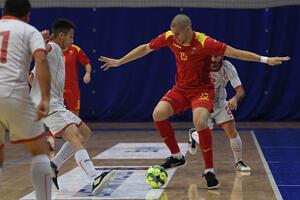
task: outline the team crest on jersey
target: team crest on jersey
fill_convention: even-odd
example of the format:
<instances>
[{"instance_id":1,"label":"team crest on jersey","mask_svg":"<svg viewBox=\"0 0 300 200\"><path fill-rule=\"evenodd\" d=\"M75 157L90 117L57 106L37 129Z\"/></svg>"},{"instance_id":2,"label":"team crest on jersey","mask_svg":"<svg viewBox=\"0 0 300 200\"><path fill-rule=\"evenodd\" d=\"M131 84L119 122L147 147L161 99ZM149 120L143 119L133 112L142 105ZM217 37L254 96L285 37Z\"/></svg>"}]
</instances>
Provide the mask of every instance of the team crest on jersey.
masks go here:
<instances>
[{"instance_id":1,"label":"team crest on jersey","mask_svg":"<svg viewBox=\"0 0 300 200\"><path fill-rule=\"evenodd\" d=\"M69 54L72 55L73 53L72 49L70 52L69 50Z\"/></svg>"}]
</instances>

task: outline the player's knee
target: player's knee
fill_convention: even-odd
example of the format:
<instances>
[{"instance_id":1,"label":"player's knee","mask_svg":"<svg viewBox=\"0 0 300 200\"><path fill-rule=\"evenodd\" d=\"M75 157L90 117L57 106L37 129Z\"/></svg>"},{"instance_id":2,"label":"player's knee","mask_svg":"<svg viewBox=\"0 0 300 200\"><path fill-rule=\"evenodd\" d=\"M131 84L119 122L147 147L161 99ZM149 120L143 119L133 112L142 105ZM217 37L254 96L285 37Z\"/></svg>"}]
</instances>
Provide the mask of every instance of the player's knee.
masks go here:
<instances>
[{"instance_id":1,"label":"player's knee","mask_svg":"<svg viewBox=\"0 0 300 200\"><path fill-rule=\"evenodd\" d=\"M200 118L192 120L194 121L194 125L196 129L196 130L200 131L206 129L208 127L207 122L208 121L202 118Z\"/></svg>"},{"instance_id":2,"label":"player's knee","mask_svg":"<svg viewBox=\"0 0 300 200\"><path fill-rule=\"evenodd\" d=\"M160 110L156 109L155 109L152 115L153 120L156 121L162 121L163 119L162 114L163 114Z\"/></svg>"},{"instance_id":3,"label":"player's knee","mask_svg":"<svg viewBox=\"0 0 300 200\"><path fill-rule=\"evenodd\" d=\"M90 128L86 126L84 130L84 131L81 132L81 134L83 137L84 141L87 141L91 136L91 129Z\"/></svg>"},{"instance_id":4,"label":"player's knee","mask_svg":"<svg viewBox=\"0 0 300 200\"><path fill-rule=\"evenodd\" d=\"M82 136L84 141L87 141L91 136L91 129L84 123L82 123L79 127L79 131Z\"/></svg>"},{"instance_id":5,"label":"player's knee","mask_svg":"<svg viewBox=\"0 0 300 200\"><path fill-rule=\"evenodd\" d=\"M160 121L164 120L168 118L168 114L167 113L164 109L157 107L156 107L153 112L152 116L154 121Z\"/></svg>"}]
</instances>

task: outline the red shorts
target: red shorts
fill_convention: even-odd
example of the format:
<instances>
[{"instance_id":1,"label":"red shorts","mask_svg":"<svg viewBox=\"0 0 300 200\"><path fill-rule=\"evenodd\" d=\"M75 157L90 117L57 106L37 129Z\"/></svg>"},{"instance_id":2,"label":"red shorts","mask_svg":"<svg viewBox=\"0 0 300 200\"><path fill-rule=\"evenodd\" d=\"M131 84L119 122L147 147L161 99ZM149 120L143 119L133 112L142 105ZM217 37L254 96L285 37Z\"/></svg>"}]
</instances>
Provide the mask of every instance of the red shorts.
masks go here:
<instances>
[{"instance_id":1,"label":"red shorts","mask_svg":"<svg viewBox=\"0 0 300 200\"><path fill-rule=\"evenodd\" d=\"M64 100L68 110L73 111L79 111L80 109L80 91L79 87L75 87L71 88L65 88L64 91Z\"/></svg>"},{"instance_id":2,"label":"red shorts","mask_svg":"<svg viewBox=\"0 0 300 200\"><path fill-rule=\"evenodd\" d=\"M213 112L213 107L214 91L212 90L206 89L192 90L186 91L188 90L181 90L175 87L172 88L172 89L168 91L160 101L164 101L170 103L173 108L174 112L174 114L185 111L187 109L192 108L193 111L196 108L201 107L206 108L209 112Z\"/></svg>"}]
</instances>

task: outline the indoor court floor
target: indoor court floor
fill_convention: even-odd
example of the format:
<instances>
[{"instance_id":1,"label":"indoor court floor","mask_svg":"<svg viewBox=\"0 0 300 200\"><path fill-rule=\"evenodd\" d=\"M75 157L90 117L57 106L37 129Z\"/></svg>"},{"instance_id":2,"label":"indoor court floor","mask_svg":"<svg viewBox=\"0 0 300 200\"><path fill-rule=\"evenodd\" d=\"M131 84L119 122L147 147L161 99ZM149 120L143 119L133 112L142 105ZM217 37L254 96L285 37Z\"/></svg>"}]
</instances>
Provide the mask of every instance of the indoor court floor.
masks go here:
<instances>
[{"instance_id":1,"label":"indoor court floor","mask_svg":"<svg viewBox=\"0 0 300 200\"><path fill-rule=\"evenodd\" d=\"M300 185L300 123L238 123L237 127L243 142L244 161L252 168L251 173L236 172L234 168L234 161L228 138L221 129L216 129L213 134L214 156L214 163L217 177L221 184L219 189L213 190L207 190L205 180L202 176L204 166L201 154L192 155L188 154L187 133L192 123L174 123L177 139L182 152L186 157L187 164L183 167L168 171L169 181L162 189L149 189L144 180L145 171L150 165L160 164L169 153L162 142L152 123L89 123L93 131L93 136L86 144L89 154L98 170L108 170L114 167L117 171L116 176L104 189L99 196L90 196L90 184L82 172L76 165L75 159L71 158L63 166L58 179L60 187L59 191L53 187L53 199L126 199L197 200L268 200L276 199L293 200L299 199ZM0 200L7 200L21 199L25 200L34 199L33 189L30 183L29 172L31 158L21 145L12 145L6 142L5 151L6 160L4 165L2 177L0 177ZM62 144L62 139L57 139L56 147L59 148Z\"/></svg>"}]
</instances>

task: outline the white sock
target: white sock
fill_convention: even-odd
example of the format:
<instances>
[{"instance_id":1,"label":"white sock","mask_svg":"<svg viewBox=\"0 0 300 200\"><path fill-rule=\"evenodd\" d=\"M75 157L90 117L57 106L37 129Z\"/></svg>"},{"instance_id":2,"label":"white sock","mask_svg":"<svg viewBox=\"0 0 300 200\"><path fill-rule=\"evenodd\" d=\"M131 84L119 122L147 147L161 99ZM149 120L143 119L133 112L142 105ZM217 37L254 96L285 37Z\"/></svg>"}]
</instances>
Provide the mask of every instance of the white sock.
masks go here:
<instances>
[{"instance_id":1,"label":"white sock","mask_svg":"<svg viewBox=\"0 0 300 200\"><path fill-rule=\"evenodd\" d=\"M192 137L196 142L197 143L199 144L199 136L197 131L195 131L192 133Z\"/></svg>"},{"instance_id":2,"label":"white sock","mask_svg":"<svg viewBox=\"0 0 300 200\"><path fill-rule=\"evenodd\" d=\"M59 170L60 168L64 162L65 162L73 155L74 151L72 146L69 142L65 142L59 151L51 161L58 167Z\"/></svg>"},{"instance_id":3,"label":"white sock","mask_svg":"<svg viewBox=\"0 0 300 200\"><path fill-rule=\"evenodd\" d=\"M238 136L234 138L230 138L230 143L233 153L235 161L235 163L236 163L242 160L242 143L241 139L239 135L236 135Z\"/></svg>"},{"instance_id":4,"label":"white sock","mask_svg":"<svg viewBox=\"0 0 300 200\"><path fill-rule=\"evenodd\" d=\"M88 154L87 150L83 149L78 151L75 154L75 158L77 163L79 167L81 167L84 172L93 180L97 175L98 173L95 168Z\"/></svg>"},{"instance_id":5,"label":"white sock","mask_svg":"<svg viewBox=\"0 0 300 200\"><path fill-rule=\"evenodd\" d=\"M182 155L180 151L179 153L173 154L172 153L172 157L176 158L177 159L182 159Z\"/></svg>"},{"instance_id":6,"label":"white sock","mask_svg":"<svg viewBox=\"0 0 300 200\"><path fill-rule=\"evenodd\" d=\"M207 172L211 172L214 173L214 169L213 168L209 168L204 170L204 174L209 173Z\"/></svg>"},{"instance_id":7,"label":"white sock","mask_svg":"<svg viewBox=\"0 0 300 200\"><path fill-rule=\"evenodd\" d=\"M50 161L47 155L43 154L44 155L39 155L35 156L32 158L31 167L31 173L32 181L36 195L36 199L43 200L51 200L52 187L51 172L50 165Z\"/></svg>"}]
</instances>

